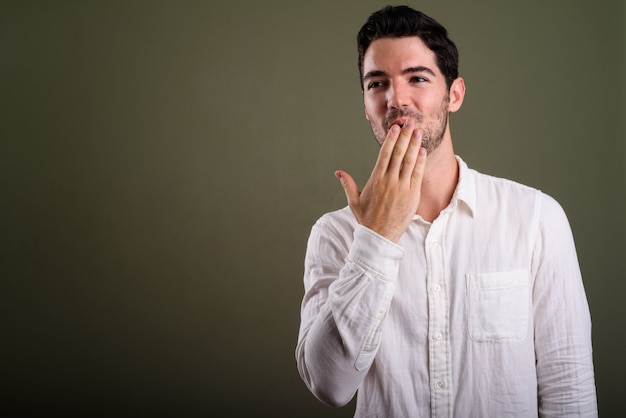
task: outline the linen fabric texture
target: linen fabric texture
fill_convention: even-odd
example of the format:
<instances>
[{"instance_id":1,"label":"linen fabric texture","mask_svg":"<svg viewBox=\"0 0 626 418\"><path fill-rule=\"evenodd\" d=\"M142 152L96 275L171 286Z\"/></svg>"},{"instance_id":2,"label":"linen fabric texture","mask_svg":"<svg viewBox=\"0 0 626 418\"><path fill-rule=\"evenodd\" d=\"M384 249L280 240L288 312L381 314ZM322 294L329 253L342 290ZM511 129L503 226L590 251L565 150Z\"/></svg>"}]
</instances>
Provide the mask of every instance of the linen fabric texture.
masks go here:
<instances>
[{"instance_id":1,"label":"linen fabric texture","mask_svg":"<svg viewBox=\"0 0 626 418\"><path fill-rule=\"evenodd\" d=\"M397 244L358 224L348 207L323 215L312 228L307 245L304 270L304 292L296 354L298 371L311 393L330 406L343 406L357 394L355 417L597 417L597 408L591 342L591 320L571 229L563 209L554 199L538 190L509 180L478 173L457 156L460 171L457 187L449 205L431 224L416 215Z\"/></svg>"}]
</instances>

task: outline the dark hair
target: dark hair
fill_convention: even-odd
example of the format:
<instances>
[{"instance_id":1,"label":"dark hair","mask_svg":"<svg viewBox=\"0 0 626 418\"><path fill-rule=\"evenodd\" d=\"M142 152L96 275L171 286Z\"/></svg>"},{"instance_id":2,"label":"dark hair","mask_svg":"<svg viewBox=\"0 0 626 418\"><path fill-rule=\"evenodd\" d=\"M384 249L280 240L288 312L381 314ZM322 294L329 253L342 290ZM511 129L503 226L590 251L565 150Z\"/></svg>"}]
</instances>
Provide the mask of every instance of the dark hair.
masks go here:
<instances>
[{"instance_id":1,"label":"dark hair","mask_svg":"<svg viewBox=\"0 0 626 418\"><path fill-rule=\"evenodd\" d=\"M448 37L447 30L435 20L428 16L407 6L386 6L372 14L360 30L357 36L358 62L360 77L362 88L364 55L372 42L382 38L393 38L418 36L435 55L437 64L445 78L448 89L458 76L458 51L455 44Z\"/></svg>"}]
</instances>

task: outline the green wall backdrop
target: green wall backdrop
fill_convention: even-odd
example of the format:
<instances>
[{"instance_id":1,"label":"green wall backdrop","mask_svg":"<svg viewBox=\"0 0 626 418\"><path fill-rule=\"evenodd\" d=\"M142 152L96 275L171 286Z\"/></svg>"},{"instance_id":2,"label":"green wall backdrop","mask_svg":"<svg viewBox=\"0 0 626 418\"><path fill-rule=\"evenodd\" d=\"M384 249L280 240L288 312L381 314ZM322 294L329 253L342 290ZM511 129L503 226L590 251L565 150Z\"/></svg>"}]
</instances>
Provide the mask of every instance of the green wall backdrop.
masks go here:
<instances>
[{"instance_id":1,"label":"green wall backdrop","mask_svg":"<svg viewBox=\"0 0 626 418\"><path fill-rule=\"evenodd\" d=\"M370 13L388 2L368 0L299 2L246 0L237 2L185 1L0 1L0 233L1 403L19 415L62 413L66 416L214 416L349 417L354 408L330 409L313 398L297 375L294 353L299 321L304 250L310 227L320 214L346 205L343 192L332 172L345 168L363 185L378 151L364 116L356 67L355 34ZM446 24L461 53L460 69L468 87L464 107L451 118L456 151L474 168L541 188L561 202L571 221L594 323L595 366L601 416L616 416L623 410L626 340L624 333L626 282L626 9L623 0L432 1L408 2Z\"/></svg>"}]
</instances>

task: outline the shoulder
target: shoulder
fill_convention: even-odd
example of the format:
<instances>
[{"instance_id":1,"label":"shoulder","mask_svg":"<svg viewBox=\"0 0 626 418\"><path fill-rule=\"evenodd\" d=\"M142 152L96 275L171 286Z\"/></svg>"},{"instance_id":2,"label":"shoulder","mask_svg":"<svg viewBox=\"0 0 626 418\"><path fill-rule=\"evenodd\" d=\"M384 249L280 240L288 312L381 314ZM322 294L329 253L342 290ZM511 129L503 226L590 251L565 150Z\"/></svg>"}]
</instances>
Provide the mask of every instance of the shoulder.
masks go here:
<instances>
[{"instance_id":1,"label":"shoulder","mask_svg":"<svg viewBox=\"0 0 626 418\"><path fill-rule=\"evenodd\" d=\"M504 211L510 214L517 214L523 219L531 221L533 225L543 227L551 225L559 228L568 227L568 219L562 206L554 197L537 188L529 186L513 180L486 174L470 169L475 179L477 195L480 204L484 206L491 206L493 210ZM488 208L486 211L490 213Z\"/></svg>"},{"instance_id":2,"label":"shoulder","mask_svg":"<svg viewBox=\"0 0 626 418\"><path fill-rule=\"evenodd\" d=\"M354 232L358 223L348 206L341 209L323 214L312 226L307 245L307 259L311 262L318 259L328 259L328 257L335 257L338 263L345 258L354 239Z\"/></svg>"},{"instance_id":3,"label":"shoulder","mask_svg":"<svg viewBox=\"0 0 626 418\"><path fill-rule=\"evenodd\" d=\"M537 188L517 182L513 180L481 173L472 169L477 179L477 184L482 185L484 190L492 189L494 191L501 194L508 194L514 199L527 200L533 203L537 210L545 216L564 216L565 213L560 203L552 196Z\"/></svg>"},{"instance_id":4,"label":"shoulder","mask_svg":"<svg viewBox=\"0 0 626 418\"><path fill-rule=\"evenodd\" d=\"M478 213L483 214L487 219L491 219L504 216L508 219L514 219L518 217L522 220L528 221L539 214L543 193L537 189L510 179L486 174L470 169L471 176L474 180L476 208Z\"/></svg>"},{"instance_id":5,"label":"shoulder","mask_svg":"<svg viewBox=\"0 0 626 418\"><path fill-rule=\"evenodd\" d=\"M358 224L358 223L348 205L340 209L326 213L317 219L312 228L313 232L324 235L332 235L338 238L347 239L351 239Z\"/></svg>"},{"instance_id":6,"label":"shoulder","mask_svg":"<svg viewBox=\"0 0 626 418\"><path fill-rule=\"evenodd\" d=\"M317 219L316 224L348 225L349 224L356 223L356 220L348 205L343 208L325 213Z\"/></svg>"},{"instance_id":7,"label":"shoulder","mask_svg":"<svg viewBox=\"0 0 626 418\"><path fill-rule=\"evenodd\" d=\"M542 193L539 189L526 185L510 179L491 175L480 172L474 169L469 169L476 180L476 185L483 190L491 190L496 192L505 193L509 192L518 195L537 196Z\"/></svg>"}]
</instances>

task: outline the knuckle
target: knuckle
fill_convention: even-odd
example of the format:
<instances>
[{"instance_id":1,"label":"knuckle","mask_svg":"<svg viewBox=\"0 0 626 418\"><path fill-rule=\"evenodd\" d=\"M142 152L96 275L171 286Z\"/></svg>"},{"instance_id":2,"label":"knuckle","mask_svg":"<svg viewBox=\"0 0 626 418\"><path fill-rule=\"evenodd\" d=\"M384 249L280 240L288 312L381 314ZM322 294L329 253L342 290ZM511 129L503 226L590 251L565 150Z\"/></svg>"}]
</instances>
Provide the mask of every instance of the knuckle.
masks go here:
<instances>
[{"instance_id":1,"label":"knuckle","mask_svg":"<svg viewBox=\"0 0 626 418\"><path fill-rule=\"evenodd\" d=\"M402 158L403 157L405 153L402 149L398 147L394 147L393 152L393 156L398 158Z\"/></svg>"}]
</instances>

